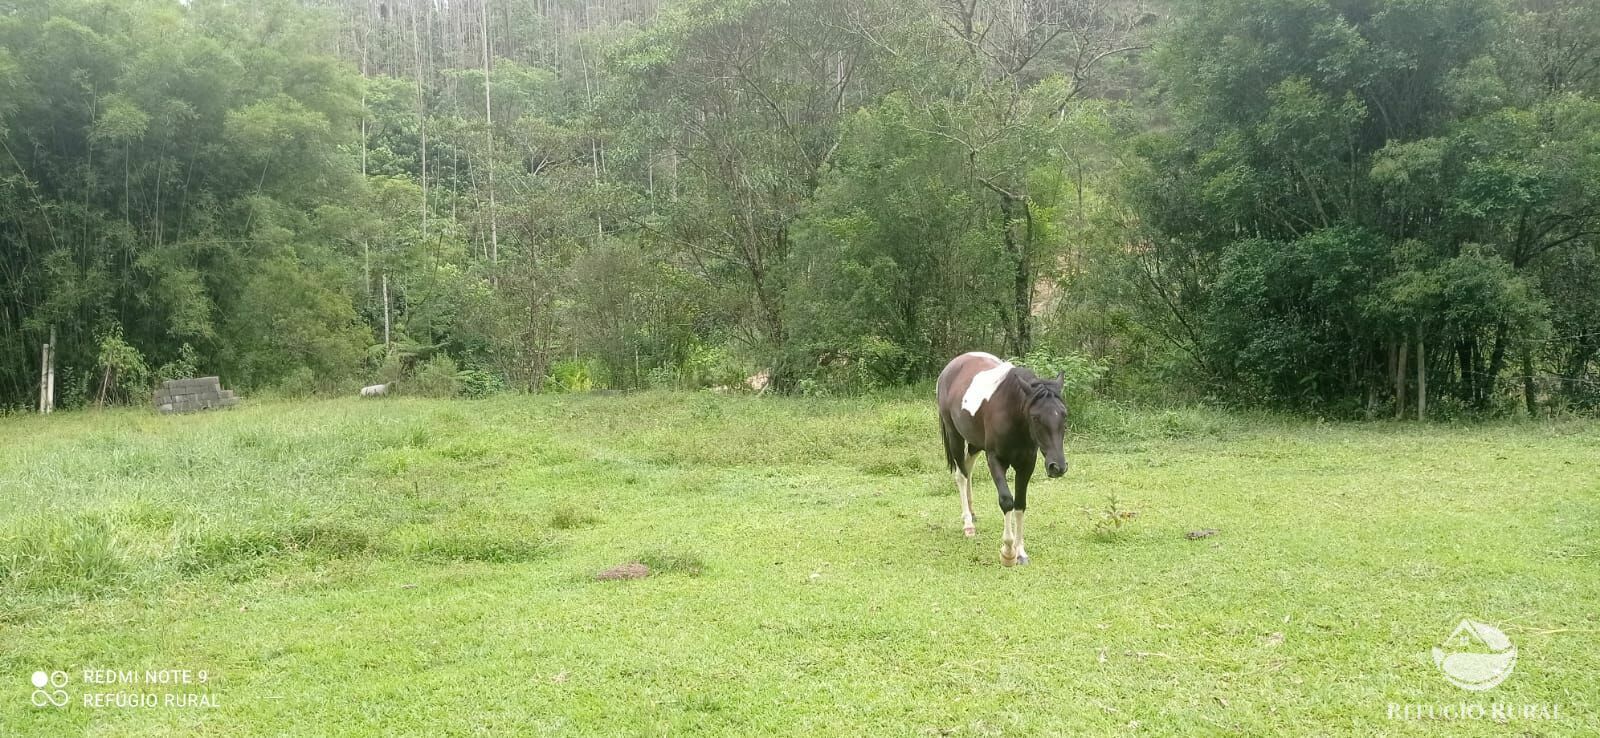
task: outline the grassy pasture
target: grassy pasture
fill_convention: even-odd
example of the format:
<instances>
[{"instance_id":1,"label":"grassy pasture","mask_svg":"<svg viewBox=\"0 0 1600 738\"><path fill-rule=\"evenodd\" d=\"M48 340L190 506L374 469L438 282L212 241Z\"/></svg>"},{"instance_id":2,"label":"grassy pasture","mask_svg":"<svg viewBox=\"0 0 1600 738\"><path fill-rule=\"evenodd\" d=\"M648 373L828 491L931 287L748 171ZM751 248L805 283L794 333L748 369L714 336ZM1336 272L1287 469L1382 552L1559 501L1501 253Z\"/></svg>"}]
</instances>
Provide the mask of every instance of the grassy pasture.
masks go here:
<instances>
[{"instance_id":1,"label":"grassy pasture","mask_svg":"<svg viewBox=\"0 0 1600 738\"><path fill-rule=\"evenodd\" d=\"M1075 418L1068 476L1034 486L1027 527L1030 567L998 566L1000 518L986 479L976 485L979 537L962 538L955 488L943 466L931 401L919 399L808 400L646 393L627 397L510 397L469 403L404 399L251 404L232 411L173 419L138 410L0 419L0 735L472 735L562 734L861 735L1585 735L1600 731L1600 429L1585 423L1464 427L1295 423L1190 411L1130 412L1088 407ZM1520 650L1514 674L1488 693L1448 685L1428 655L1463 616L1500 626ZM178 687L83 685L83 670L205 669L215 707L84 707L83 692L175 693ZM1560 704L1556 721L1390 720L1388 704ZM38 669L68 672L69 707L33 707L28 676ZM596 582L595 572L639 559L658 571L643 581ZM1138 512L1112 529L1106 509ZM1189 541L1186 532L1210 528L1218 535Z\"/></svg>"}]
</instances>

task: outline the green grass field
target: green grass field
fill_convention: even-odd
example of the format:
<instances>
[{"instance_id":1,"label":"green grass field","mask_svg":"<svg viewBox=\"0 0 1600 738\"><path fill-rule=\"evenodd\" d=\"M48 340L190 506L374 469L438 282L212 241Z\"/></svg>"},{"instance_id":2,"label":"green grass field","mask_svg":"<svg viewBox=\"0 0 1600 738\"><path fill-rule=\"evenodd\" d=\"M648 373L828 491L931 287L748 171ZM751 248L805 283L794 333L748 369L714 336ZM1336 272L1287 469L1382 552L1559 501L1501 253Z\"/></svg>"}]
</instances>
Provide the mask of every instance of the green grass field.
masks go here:
<instances>
[{"instance_id":1,"label":"green grass field","mask_svg":"<svg viewBox=\"0 0 1600 738\"><path fill-rule=\"evenodd\" d=\"M1295 422L1192 412L1081 411L1068 441L1069 475L1033 486L1027 527L1030 567L999 566L1000 517L987 479L974 484L980 535L966 540L927 399L804 400L690 394L513 397L464 403L410 399L250 404L229 412L167 418L142 410L0 418L0 735L970 735L1591 735L1600 730L1600 426L1581 423L1463 427ZM1429 655L1464 616L1500 627L1519 649L1515 672L1494 690L1470 693L1448 684ZM1558 705L1555 720L1390 719L1388 705ZM85 685L84 669L206 671L205 685ZM84 695L205 695L216 706L84 706ZM31 673L66 671L68 707L34 707ZM640 559L657 570L647 580L595 582L596 571ZM1122 527L1096 524L1114 496Z\"/></svg>"}]
</instances>

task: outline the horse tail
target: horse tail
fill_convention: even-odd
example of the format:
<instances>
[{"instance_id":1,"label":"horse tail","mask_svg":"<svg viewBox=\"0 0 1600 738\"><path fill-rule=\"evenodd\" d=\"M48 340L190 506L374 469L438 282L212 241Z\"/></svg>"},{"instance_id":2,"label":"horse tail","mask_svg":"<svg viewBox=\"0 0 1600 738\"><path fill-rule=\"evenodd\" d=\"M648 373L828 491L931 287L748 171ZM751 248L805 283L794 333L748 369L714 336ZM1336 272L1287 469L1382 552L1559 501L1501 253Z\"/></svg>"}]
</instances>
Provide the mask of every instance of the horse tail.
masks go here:
<instances>
[{"instance_id":1,"label":"horse tail","mask_svg":"<svg viewBox=\"0 0 1600 738\"><path fill-rule=\"evenodd\" d=\"M944 449L949 471L954 472L960 469L961 460L957 456L959 451L956 445L952 443L952 436L958 433L952 426L950 421L944 413L940 413L940 419L941 441Z\"/></svg>"}]
</instances>

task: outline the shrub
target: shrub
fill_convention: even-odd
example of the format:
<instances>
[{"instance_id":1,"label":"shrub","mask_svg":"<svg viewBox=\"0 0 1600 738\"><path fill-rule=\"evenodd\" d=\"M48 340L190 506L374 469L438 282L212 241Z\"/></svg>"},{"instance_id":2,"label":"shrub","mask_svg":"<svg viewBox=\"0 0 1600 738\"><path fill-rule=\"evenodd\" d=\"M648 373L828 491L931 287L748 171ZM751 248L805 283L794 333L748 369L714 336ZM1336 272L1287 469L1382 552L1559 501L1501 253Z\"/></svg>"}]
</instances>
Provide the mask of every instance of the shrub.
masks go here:
<instances>
[{"instance_id":1,"label":"shrub","mask_svg":"<svg viewBox=\"0 0 1600 738\"><path fill-rule=\"evenodd\" d=\"M462 395L471 398L481 398L504 392L508 388L504 378L499 375L480 368L470 368L458 372L456 376Z\"/></svg>"},{"instance_id":2,"label":"shrub","mask_svg":"<svg viewBox=\"0 0 1600 738\"><path fill-rule=\"evenodd\" d=\"M283 375L262 393L268 396L288 398L296 398L303 397L313 394L318 386L316 374L311 368L301 366Z\"/></svg>"},{"instance_id":3,"label":"shrub","mask_svg":"<svg viewBox=\"0 0 1600 738\"><path fill-rule=\"evenodd\" d=\"M437 354L418 367L413 378L404 385L407 392L423 396L445 398L457 396L462 391L462 384L458 377L459 372L453 359L445 354Z\"/></svg>"},{"instance_id":4,"label":"shrub","mask_svg":"<svg viewBox=\"0 0 1600 738\"><path fill-rule=\"evenodd\" d=\"M596 361L572 358L559 361L552 365L543 385L544 391L560 393L587 392L605 387L607 383L604 368Z\"/></svg>"},{"instance_id":5,"label":"shrub","mask_svg":"<svg viewBox=\"0 0 1600 738\"><path fill-rule=\"evenodd\" d=\"M676 374L669 366L658 366L650 369L645 376L646 386L652 389L670 389L678 386L678 378Z\"/></svg>"},{"instance_id":6,"label":"shrub","mask_svg":"<svg viewBox=\"0 0 1600 738\"><path fill-rule=\"evenodd\" d=\"M199 374L198 366L200 362L198 354L191 344L186 342L181 346L178 358L164 364L155 370L155 380L158 382L176 379L191 378Z\"/></svg>"},{"instance_id":7,"label":"shrub","mask_svg":"<svg viewBox=\"0 0 1600 738\"><path fill-rule=\"evenodd\" d=\"M710 345L698 344L690 349L688 357L683 361L680 376L682 383L696 387L720 386L727 387L744 387L746 378L756 373L756 366L752 363L744 360L728 345Z\"/></svg>"},{"instance_id":8,"label":"shrub","mask_svg":"<svg viewBox=\"0 0 1600 738\"><path fill-rule=\"evenodd\" d=\"M95 388L98 397L108 400L127 399L144 394L149 388L150 372L142 354L124 339L122 327L118 324L114 324L99 336L97 366L101 374Z\"/></svg>"}]
</instances>

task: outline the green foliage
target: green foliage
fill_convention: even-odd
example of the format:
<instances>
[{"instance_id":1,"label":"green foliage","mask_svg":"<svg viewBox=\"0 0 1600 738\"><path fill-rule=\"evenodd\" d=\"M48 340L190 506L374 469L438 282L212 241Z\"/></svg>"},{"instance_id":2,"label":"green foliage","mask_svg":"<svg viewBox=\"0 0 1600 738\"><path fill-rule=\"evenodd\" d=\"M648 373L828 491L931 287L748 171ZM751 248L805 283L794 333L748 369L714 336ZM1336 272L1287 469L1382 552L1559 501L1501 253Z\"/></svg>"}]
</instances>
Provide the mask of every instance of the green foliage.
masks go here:
<instances>
[{"instance_id":1,"label":"green foliage","mask_svg":"<svg viewBox=\"0 0 1600 738\"><path fill-rule=\"evenodd\" d=\"M93 376L105 349L114 348L118 391L145 390L127 358L136 355L161 376L203 366L242 388L270 385L303 365L324 376L349 372L348 353L308 322L355 319L325 294L343 282L322 253L307 248L282 263L280 246L304 229L306 212L315 205L346 199L359 184L341 146L359 103L354 71L313 49L302 9L221 3L200 8L145 2L109 6L77 0L49 0L20 7L0 24L1 139L10 155L0 157L0 221L6 224L0 271L10 275L0 297L0 405L15 402L33 384L22 357L53 324L59 328L58 366L82 369L86 381L62 381L63 405L97 397L103 375ZM119 345L110 346L89 326L120 325ZM294 31L272 34L243 31L268 18ZM315 274L302 280L272 279L292 267ZM288 315L302 294L314 318Z\"/></svg>"},{"instance_id":2,"label":"green foliage","mask_svg":"<svg viewBox=\"0 0 1600 738\"><path fill-rule=\"evenodd\" d=\"M563 393L576 393L589 392L606 386L604 370L598 363L591 360L566 359L553 364L543 386L544 391Z\"/></svg>"},{"instance_id":3,"label":"green foliage","mask_svg":"<svg viewBox=\"0 0 1600 738\"><path fill-rule=\"evenodd\" d=\"M747 378L755 374L758 370L755 364L743 356L734 345L725 343L716 345L695 344L691 347L678 372L678 384L688 387L743 387Z\"/></svg>"},{"instance_id":4,"label":"green foliage","mask_svg":"<svg viewBox=\"0 0 1600 738\"><path fill-rule=\"evenodd\" d=\"M576 16L559 3L510 4L479 16L471 3L130 2L43 0L17 5L0 26L0 407L31 405L39 346L56 326L61 406L97 397L102 326L120 325L123 343L160 377L203 370L246 392L313 393L426 376L436 392L747 386L747 377L768 376L771 391L836 396L926 383L952 355L979 348L1041 361L1072 356L1076 394L1291 408L1345 417L1411 411L1423 383L1439 412L1500 413L1516 391L1528 413L1599 406L1600 182L1600 11L1576 0L1511 5L1497 0L1221 0L1204 3L1093 3L1047 18L994 3L944 5L902 0L684 0L653 8L604 1ZM1397 377L1399 356L1427 352L1423 379ZM131 396L138 377L117 376L116 396ZM469 369L443 377L439 356Z\"/></svg>"},{"instance_id":5,"label":"green foliage","mask_svg":"<svg viewBox=\"0 0 1600 738\"><path fill-rule=\"evenodd\" d=\"M507 387L503 377L491 371L480 368L468 368L457 372L456 377L460 394L468 398L479 399L492 396L506 391Z\"/></svg>"},{"instance_id":6,"label":"green foliage","mask_svg":"<svg viewBox=\"0 0 1600 738\"><path fill-rule=\"evenodd\" d=\"M242 349L224 357L223 367L247 384L279 383L289 374L308 369L311 382L301 391L330 391L348 380L359 366L370 335L358 320L347 296L329 287L327 279L286 255L261 264L260 269L246 282L228 316L225 329Z\"/></svg>"},{"instance_id":7,"label":"green foliage","mask_svg":"<svg viewBox=\"0 0 1600 738\"><path fill-rule=\"evenodd\" d=\"M125 399L138 398L150 389L150 372L141 353L125 341L121 326L114 323L110 329L102 333L99 339L99 349L96 366L106 376L102 381L102 391L114 397L120 396Z\"/></svg>"},{"instance_id":8,"label":"green foliage","mask_svg":"<svg viewBox=\"0 0 1600 738\"><path fill-rule=\"evenodd\" d=\"M678 376L671 368L663 366L652 367L646 374L645 386L652 389L670 389L680 386Z\"/></svg>"},{"instance_id":9,"label":"green foliage","mask_svg":"<svg viewBox=\"0 0 1600 738\"><path fill-rule=\"evenodd\" d=\"M1487 0L1387 3L1385 12L1353 13L1341 3L1291 0L1233 0L1194 6L1183 11L1157 56L1178 125L1143 145L1150 167L1137 174L1131 192L1151 230L1151 248L1130 255L1144 288L1156 294L1155 324L1225 399L1352 414L1390 399L1403 412L1423 386L1409 374L1397 375L1397 356L1432 347L1425 371L1430 395L1445 393L1481 409L1496 403L1511 356L1523 355L1528 375L1557 301L1546 285L1573 281L1600 228L1600 214L1589 205L1600 182L1600 142L1589 123L1599 119L1595 101L1549 85L1551 70L1517 52L1543 43L1548 29L1510 23L1504 5ZM1537 401L1531 375L1523 386L1529 406Z\"/></svg>"},{"instance_id":10,"label":"green foliage","mask_svg":"<svg viewBox=\"0 0 1600 738\"><path fill-rule=\"evenodd\" d=\"M456 364L452 358L444 354L438 354L419 365L414 374L403 385L407 393L427 397L447 398L457 396L462 392L463 386Z\"/></svg>"},{"instance_id":11,"label":"green foliage","mask_svg":"<svg viewBox=\"0 0 1600 738\"><path fill-rule=\"evenodd\" d=\"M1139 511L1124 508L1115 495L1109 495L1102 507L1085 507L1081 509L1089 521L1093 535L1103 540L1114 540L1125 532L1137 518Z\"/></svg>"},{"instance_id":12,"label":"green foliage","mask_svg":"<svg viewBox=\"0 0 1600 738\"><path fill-rule=\"evenodd\" d=\"M835 389L891 387L934 374L952 355L995 340L996 303L1007 299L1010 275L1001 266L1009 260L993 227L996 210L964 170L964 152L947 140L916 130L916 115L903 97L892 97L877 109L862 110L846 122L834 168L825 176L812 205L798 223L787 311L792 328L791 365L803 376Z\"/></svg>"},{"instance_id":13,"label":"green foliage","mask_svg":"<svg viewBox=\"0 0 1600 738\"><path fill-rule=\"evenodd\" d=\"M684 272L661 261L638 244L618 241L604 243L573 261L566 278L571 290L565 309L570 339L601 366L597 376L606 376L610 382L634 386L644 383L648 369L681 365L689 358L697 343L693 328L704 309Z\"/></svg>"},{"instance_id":14,"label":"green foliage","mask_svg":"<svg viewBox=\"0 0 1600 738\"><path fill-rule=\"evenodd\" d=\"M162 365L155 370L153 379L157 382L161 382L169 380L196 377L201 375L199 367L201 361L197 352L190 343L184 343L180 348L178 357Z\"/></svg>"},{"instance_id":15,"label":"green foliage","mask_svg":"<svg viewBox=\"0 0 1600 738\"><path fill-rule=\"evenodd\" d=\"M1055 354L1041 348L1035 350L1020 358L1012 358L1012 362L1028 368L1041 378L1053 380L1058 376L1062 377L1064 396L1070 399L1083 399L1090 395L1105 373L1105 366L1088 357L1074 353Z\"/></svg>"}]
</instances>

